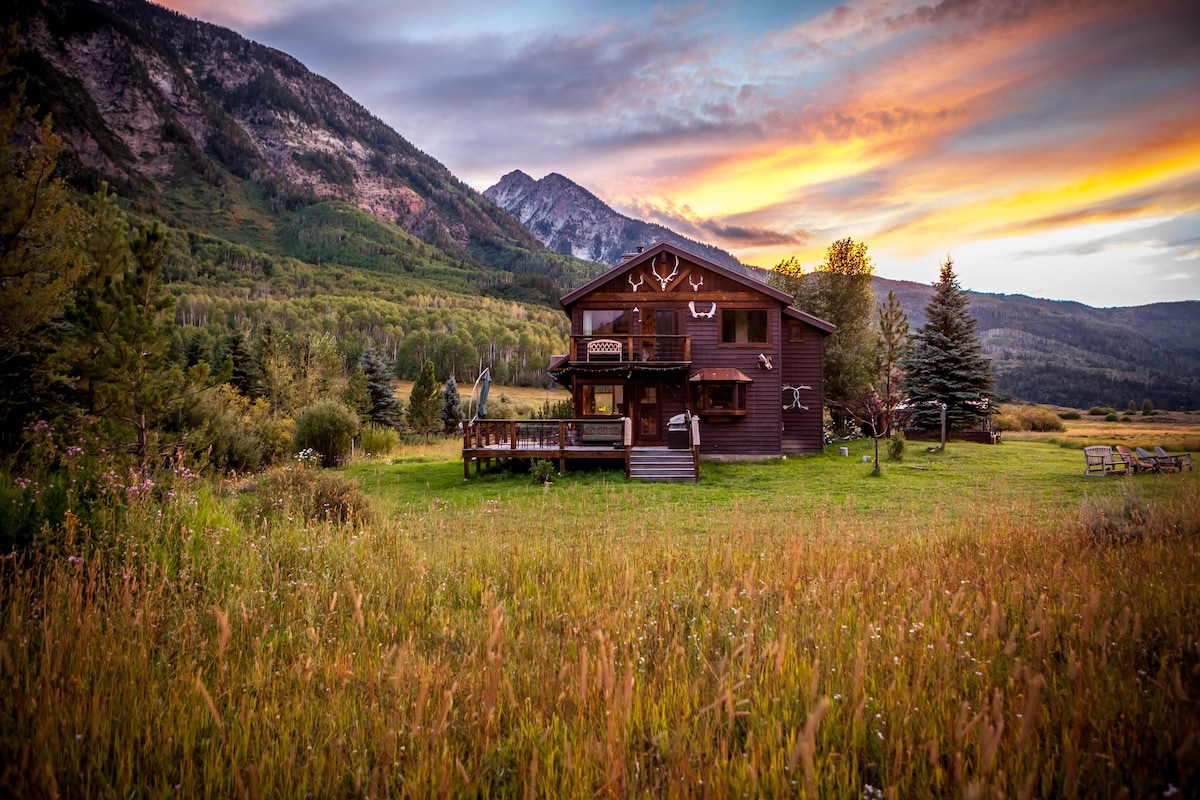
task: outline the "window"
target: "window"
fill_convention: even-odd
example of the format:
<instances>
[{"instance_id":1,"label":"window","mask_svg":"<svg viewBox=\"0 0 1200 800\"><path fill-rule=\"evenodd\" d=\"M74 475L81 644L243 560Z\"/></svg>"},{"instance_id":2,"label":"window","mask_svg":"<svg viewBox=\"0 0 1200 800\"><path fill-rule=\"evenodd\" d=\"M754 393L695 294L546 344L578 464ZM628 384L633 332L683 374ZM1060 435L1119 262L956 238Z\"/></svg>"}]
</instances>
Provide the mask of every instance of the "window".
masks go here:
<instances>
[{"instance_id":1,"label":"window","mask_svg":"<svg viewBox=\"0 0 1200 800\"><path fill-rule=\"evenodd\" d=\"M739 370L730 368L706 368L695 373L689 378L692 388L693 408L698 415L714 418L744 416L747 412L747 386L753 381Z\"/></svg>"},{"instance_id":2,"label":"window","mask_svg":"<svg viewBox=\"0 0 1200 800\"><path fill-rule=\"evenodd\" d=\"M583 335L598 335L602 336L620 334L628 334L630 330L630 316L627 310L621 309L585 309L583 313Z\"/></svg>"},{"instance_id":3,"label":"window","mask_svg":"<svg viewBox=\"0 0 1200 800\"><path fill-rule=\"evenodd\" d=\"M582 388L582 416L615 416L624 414L624 386L619 384L585 384Z\"/></svg>"},{"instance_id":4,"label":"window","mask_svg":"<svg viewBox=\"0 0 1200 800\"><path fill-rule=\"evenodd\" d=\"M769 342L768 312L764 309L722 309L721 314L721 332L720 343L725 344L765 344Z\"/></svg>"},{"instance_id":5,"label":"window","mask_svg":"<svg viewBox=\"0 0 1200 800\"><path fill-rule=\"evenodd\" d=\"M694 388L694 404L698 415L744 415L746 411L746 384L731 382L698 383Z\"/></svg>"},{"instance_id":6,"label":"window","mask_svg":"<svg viewBox=\"0 0 1200 800\"><path fill-rule=\"evenodd\" d=\"M803 324L796 322L790 322L788 325L788 342L800 342L804 340L803 333Z\"/></svg>"}]
</instances>

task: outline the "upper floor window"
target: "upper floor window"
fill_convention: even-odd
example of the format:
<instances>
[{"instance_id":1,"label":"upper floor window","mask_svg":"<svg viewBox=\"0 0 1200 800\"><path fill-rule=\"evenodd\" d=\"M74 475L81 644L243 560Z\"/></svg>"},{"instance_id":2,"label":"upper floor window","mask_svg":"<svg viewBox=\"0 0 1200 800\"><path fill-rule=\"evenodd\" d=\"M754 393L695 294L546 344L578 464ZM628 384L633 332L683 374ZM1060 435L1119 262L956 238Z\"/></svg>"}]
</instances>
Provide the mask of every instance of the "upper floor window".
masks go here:
<instances>
[{"instance_id":1,"label":"upper floor window","mask_svg":"<svg viewBox=\"0 0 1200 800\"><path fill-rule=\"evenodd\" d=\"M619 334L628 334L630 330L630 313L624 309L584 309L583 314L583 335L596 335L603 336Z\"/></svg>"},{"instance_id":2,"label":"upper floor window","mask_svg":"<svg viewBox=\"0 0 1200 800\"><path fill-rule=\"evenodd\" d=\"M721 309L721 330L720 343L725 344L765 344L769 342L768 312L764 309Z\"/></svg>"}]
</instances>

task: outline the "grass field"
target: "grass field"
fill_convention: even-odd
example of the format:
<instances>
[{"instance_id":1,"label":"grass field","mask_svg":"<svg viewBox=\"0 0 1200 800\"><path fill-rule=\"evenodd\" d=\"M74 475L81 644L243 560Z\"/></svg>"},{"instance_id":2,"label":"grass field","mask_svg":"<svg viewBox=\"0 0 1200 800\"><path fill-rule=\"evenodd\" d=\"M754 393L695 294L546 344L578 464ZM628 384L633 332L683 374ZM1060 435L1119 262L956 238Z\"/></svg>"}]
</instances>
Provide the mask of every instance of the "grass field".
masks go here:
<instances>
[{"instance_id":1,"label":"grass field","mask_svg":"<svg viewBox=\"0 0 1200 800\"><path fill-rule=\"evenodd\" d=\"M872 478L861 441L844 458L832 453L758 463L704 464L699 485L626 483L619 471L578 471L538 486L523 474L501 471L463 480L456 441L410 449L336 473L291 470L233 484L182 479L166 492L116 503L89 539L77 528L50 532L38 553L3 560L0 624L0 792L22 796L257 796L1032 797L1195 796L1200 775L1200 482L1195 473L1088 478L1076 440L1107 442L1119 431L1200 450L1196 427L1164 432L1116 424L1014 438L997 447L953 442L938 454L910 442L906 457Z\"/></svg>"}]
</instances>

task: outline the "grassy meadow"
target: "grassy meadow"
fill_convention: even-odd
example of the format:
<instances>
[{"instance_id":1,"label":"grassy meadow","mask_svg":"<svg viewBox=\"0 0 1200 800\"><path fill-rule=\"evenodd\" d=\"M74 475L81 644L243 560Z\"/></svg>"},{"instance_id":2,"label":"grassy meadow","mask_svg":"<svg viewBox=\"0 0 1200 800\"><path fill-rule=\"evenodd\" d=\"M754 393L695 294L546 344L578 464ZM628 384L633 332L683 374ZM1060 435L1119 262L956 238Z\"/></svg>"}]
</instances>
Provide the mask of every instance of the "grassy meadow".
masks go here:
<instances>
[{"instance_id":1,"label":"grassy meadow","mask_svg":"<svg viewBox=\"0 0 1200 800\"><path fill-rule=\"evenodd\" d=\"M910 442L904 459L872 478L866 441L820 455L754 463L704 464L699 485L632 484L614 471L573 471L545 486L500 469L464 481L456 441L413 447L336 472L295 467L245 479L214 482L182 472L150 491L129 491L84 521L70 515L28 552L0 560L0 793L25 797L177 796L776 797L1183 797L1200 793L1200 477L1195 473L1084 478L1081 442L1154 444L1200 452L1200 425L1175 425L1168 431L1082 420L1061 433L1015 435L996 447L953 442L941 453Z\"/></svg>"}]
</instances>

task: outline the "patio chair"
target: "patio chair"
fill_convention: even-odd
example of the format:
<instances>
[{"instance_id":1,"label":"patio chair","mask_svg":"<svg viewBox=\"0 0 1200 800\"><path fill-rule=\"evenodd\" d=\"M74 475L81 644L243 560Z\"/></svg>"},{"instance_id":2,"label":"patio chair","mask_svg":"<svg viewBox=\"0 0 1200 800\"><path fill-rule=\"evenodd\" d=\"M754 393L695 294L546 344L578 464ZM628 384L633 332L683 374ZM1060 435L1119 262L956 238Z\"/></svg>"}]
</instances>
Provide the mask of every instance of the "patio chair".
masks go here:
<instances>
[{"instance_id":1,"label":"patio chair","mask_svg":"<svg viewBox=\"0 0 1200 800\"><path fill-rule=\"evenodd\" d=\"M1169 454L1160 446L1155 445L1154 450L1155 454L1160 461L1169 461L1174 465L1173 469L1180 472L1184 469L1191 471L1192 469L1190 453L1176 454Z\"/></svg>"},{"instance_id":2,"label":"patio chair","mask_svg":"<svg viewBox=\"0 0 1200 800\"><path fill-rule=\"evenodd\" d=\"M1133 451L1137 461L1144 462L1149 465L1149 471L1160 472L1173 468L1158 459L1143 448L1137 446Z\"/></svg>"},{"instance_id":3,"label":"patio chair","mask_svg":"<svg viewBox=\"0 0 1200 800\"><path fill-rule=\"evenodd\" d=\"M1156 461L1152 458L1148 460L1141 459L1126 446L1117 444L1116 449L1118 453L1130 467L1134 473L1151 472L1159 471Z\"/></svg>"},{"instance_id":4,"label":"patio chair","mask_svg":"<svg viewBox=\"0 0 1200 800\"><path fill-rule=\"evenodd\" d=\"M1084 448L1086 466L1084 475L1091 475L1124 474L1128 469L1127 462L1114 458L1112 448L1108 446L1089 446Z\"/></svg>"}]
</instances>

